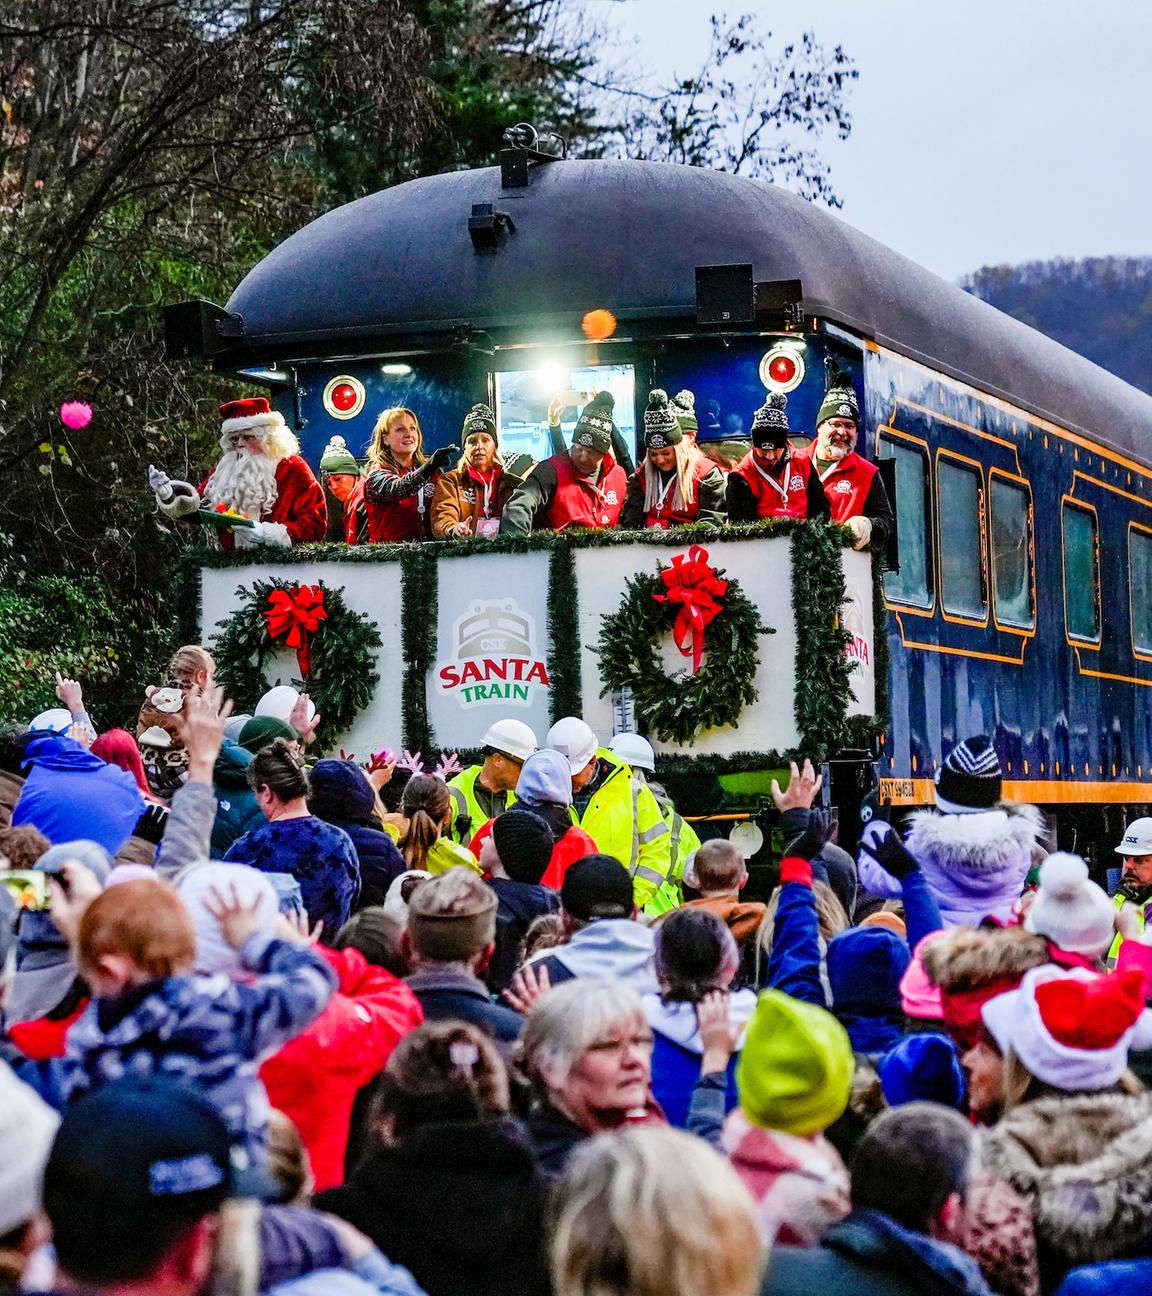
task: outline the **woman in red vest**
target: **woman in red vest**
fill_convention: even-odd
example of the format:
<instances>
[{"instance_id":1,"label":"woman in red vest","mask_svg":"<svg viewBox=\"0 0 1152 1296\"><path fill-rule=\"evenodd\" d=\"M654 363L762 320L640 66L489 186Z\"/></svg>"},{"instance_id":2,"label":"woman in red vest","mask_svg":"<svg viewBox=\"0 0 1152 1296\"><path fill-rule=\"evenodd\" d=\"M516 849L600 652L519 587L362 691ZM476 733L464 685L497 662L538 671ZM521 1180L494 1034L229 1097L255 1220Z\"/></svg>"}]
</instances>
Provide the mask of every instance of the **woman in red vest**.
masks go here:
<instances>
[{"instance_id":1,"label":"woman in red vest","mask_svg":"<svg viewBox=\"0 0 1152 1296\"><path fill-rule=\"evenodd\" d=\"M811 463L793 454L789 442L789 427L786 413L787 397L781 393L771 393L762 407L755 412L751 429L752 449L726 479L728 516L731 522L747 522L784 517L804 519L829 517L829 505L819 478Z\"/></svg>"},{"instance_id":2,"label":"woman in red vest","mask_svg":"<svg viewBox=\"0 0 1152 1296\"><path fill-rule=\"evenodd\" d=\"M374 543L426 539L430 534L429 507L440 473L449 467L460 453L457 446L441 447L430 458L423 454L421 429L415 413L407 408L395 407L384 411L377 421L368 453L367 476L364 491L369 541Z\"/></svg>"},{"instance_id":3,"label":"woman in red vest","mask_svg":"<svg viewBox=\"0 0 1152 1296\"><path fill-rule=\"evenodd\" d=\"M665 392L657 388L651 392L644 416L644 439L647 455L629 481L627 498L621 516L621 525L626 529L655 528L664 529L693 522L706 522L718 525L725 521L725 485L723 475L717 467L702 455L688 437Z\"/></svg>"}]
</instances>

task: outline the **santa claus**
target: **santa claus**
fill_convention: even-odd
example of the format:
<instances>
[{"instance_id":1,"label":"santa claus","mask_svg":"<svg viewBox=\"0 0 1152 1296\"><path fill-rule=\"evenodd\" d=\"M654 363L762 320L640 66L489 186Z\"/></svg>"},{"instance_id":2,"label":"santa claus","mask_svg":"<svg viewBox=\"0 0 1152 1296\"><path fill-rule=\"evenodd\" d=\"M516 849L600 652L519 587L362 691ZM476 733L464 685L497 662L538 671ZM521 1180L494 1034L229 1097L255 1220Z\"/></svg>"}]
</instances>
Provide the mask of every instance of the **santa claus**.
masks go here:
<instances>
[{"instance_id":1,"label":"santa claus","mask_svg":"<svg viewBox=\"0 0 1152 1296\"><path fill-rule=\"evenodd\" d=\"M213 472L197 489L187 482L173 480L153 466L147 473L161 512L172 518L224 507L252 519L252 526L240 526L220 532L222 545L227 548L265 544L283 547L324 540L326 532L327 512L323 490L299 451L299 443L279 413L272 410L266 397L230 401L220 406L222 455Z\"/></svg>"}]
</instances>

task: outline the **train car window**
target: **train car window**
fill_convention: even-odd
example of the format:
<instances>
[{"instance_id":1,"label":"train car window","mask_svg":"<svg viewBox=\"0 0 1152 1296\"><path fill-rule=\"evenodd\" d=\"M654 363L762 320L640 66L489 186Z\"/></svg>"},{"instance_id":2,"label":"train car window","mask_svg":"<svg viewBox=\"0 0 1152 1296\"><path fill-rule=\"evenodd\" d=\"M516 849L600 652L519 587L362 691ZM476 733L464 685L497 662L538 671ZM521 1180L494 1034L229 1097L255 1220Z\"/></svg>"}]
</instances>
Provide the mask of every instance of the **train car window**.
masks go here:
<instances>
[{"instance_id":1,"label":"train car window","mask_svg":"<svg viewBox=\"0 0 1152 1296\"><path fill-rule=\"evenodd\" d=\"M941 456L938 461L938 518L941 597L945 611L968 618L985 618L987 614L986 582L984 572L983 523L983 488L980 470Z\"/></svg>"},{"instance_id":2,"label":"train car window","mask_svg":"<svg viewBox=\"0 0 1152 1296\"><path fill-rule=\"evenodd\" d=\"M1035 623L1031 569L1031 495L1025 487L993 475L989 486L991 522L993 587L996 618L1000 624L1031 628Z\"/></svg>"},{"instance_id":3,"label":"train car window","mask_svg":"<svg viewBox=\"0 0 1152 1296\"><path fill-rule=\"evenodd\" d=\"M877 457L894 461L896 482L895 495L897 522L899 569L885 572L885 594L889 600L921 607L930 607L933 599L930 526L931 522L927 459L924 452L910 444L881 433L878 438Z\"/></svg>"},{"instance_id":4,"label":"train car window","mask_svg":"<svg viewBox=\"0 0 1152 1296\"><path fill-rule=\"evenodd\" d=\"M1097 519L1094 513L1066 501L1062 506L1062 524L1066 628L1069 638L1093 641L1100 639L1098 541Z\"/></svg>"},{"instance_id":5,"label":"train car window","mask_svg":"<svg viewBox=\"0 0 1152 1296\"><path fill-rule=\"evenodd\" d=\"M596 391L610 390L615 400L614 420L629 448L635 453L634 367L630 365L571 366L555 363L528 370L496 372L495 377L496 409L501 451L527 455L539 462L548 459L553 452L548 423L548 406L554 397L562 405L560 426L565 445L570 445L578 413Z\"/></svg>"},{"instance_id":6,"label":"train car window","mask_svg":"<svg viewBox=\"0 0 1152 1296\"><path fill-rule=\"evenodd\" d=\"M1152 654L1152 533L1131 527L1129 533L1131 631L1133 648L1136 652Z\"/></svg>"}]
</instances>

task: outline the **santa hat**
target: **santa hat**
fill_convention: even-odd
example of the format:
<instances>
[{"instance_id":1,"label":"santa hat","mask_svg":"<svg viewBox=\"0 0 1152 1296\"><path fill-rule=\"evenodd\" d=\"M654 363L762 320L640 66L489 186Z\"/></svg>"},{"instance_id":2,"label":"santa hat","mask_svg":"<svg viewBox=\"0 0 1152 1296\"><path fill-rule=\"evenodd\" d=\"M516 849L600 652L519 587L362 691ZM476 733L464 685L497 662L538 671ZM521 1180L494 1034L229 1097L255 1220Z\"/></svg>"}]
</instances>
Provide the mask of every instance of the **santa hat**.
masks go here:
<instances>
[{"instance_id":1,"label":"santa hat","mask_svg":"<svg viewBox=\"0 0 1152 1296\"><path fill-rule=\"evenodd\" d=\"M1089 879L1088 866L1081 857L1065 852L1056 852L1045 859L1039 868L1039 888L1023 924L1027 930L1046 937L1062 950L1099 957L1108 949L1115 936L1114 918L1116 910L1113 903L1102 889Z\"/></svg>"},{"instance_id":2,"label":"santa hat","mask_svg":"<svg viewBox=\"0 0 1152 1296\"><path fill-rule=\"evenodd\" d=\"M779 392L773 392L768 395L764 404L754 413L751 428L751 437L753 445L757 448L783 448L788 444L789 424L785 411L787 404L787 396Z\"/></svg>"},{"instance_id":3,"label":"santa hat","mask_svg":"<svg viewBox=\"0 0 1152 1296\"><path fill-rule=\"evenodd\" d=\"M1001 796L1002 772L997 754L989 739L984 734L960 741L951 751L936 776L936 806L945 814L965 814L980 813L994 808Z\"/></svg>"},{"instance_id":4,"label":"santa hat","mask_svg":"<svg viewBox=\"0 0 1152 1296\"><path fill-rule=\"evenodd\" d=\"M219 406L219 414L222 421L221 432L226 435L241 431L256 431L287 426L281 414L272 410L269 400L265 397L257 397L229 401Z\"/></svg>"},{"instance_id":5,"label":"santa hat","mask_svg":"<svg viewBox=\"0 0 1152 1296\"><path fill-rule=\"evenodd\" d=\"M1108 1089L1118 1082L1127 1066L1130 1046L1146 1047L1152 1034L1145 1008L1142 973L1135 969L1101 975L1081 969L1066 970L1050 964L1028 971L1018 989L989 1000L982 1008L983 1022L1004 1055L1011 1050L1032 1075L1044 1083L1064 1091L1091 1091Z\"/></svg>"}]
</instances>

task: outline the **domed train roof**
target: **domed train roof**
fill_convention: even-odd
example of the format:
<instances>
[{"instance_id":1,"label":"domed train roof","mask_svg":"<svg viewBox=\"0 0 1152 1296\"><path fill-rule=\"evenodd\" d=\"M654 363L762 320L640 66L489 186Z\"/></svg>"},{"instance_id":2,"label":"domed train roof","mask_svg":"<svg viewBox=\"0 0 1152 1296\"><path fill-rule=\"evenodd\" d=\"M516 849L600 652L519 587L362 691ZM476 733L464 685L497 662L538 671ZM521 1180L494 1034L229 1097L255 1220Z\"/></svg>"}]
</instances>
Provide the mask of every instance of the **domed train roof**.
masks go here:
<instances>
[{"instance_id":1,"label":"domed train roof","mask_svg":"<svg viewBox=\"0 0 1152 1296\"><path fill-rule=\"evenodd\" d=\"M1144 459L1152 424L1152 399L1068 349L1000 312L785 190L728 174L668 164L603 160L566 160L534 167L527 188L502 189L499 167L417 179L334 209L287 239L248 273L227 304L244 318L244 338L264 354L300 359L338 342L348 353L387 337L447 332L459 327L532 329L565 322L571 329L587 309L606 306L622 319L695 319L695 269L702 265L752 262L755 281L800 279L805 313L836 322L984 390ZM493 254L475 252L468 233L468 218L475 203L488 203L511 216L516 228Z\"/></svg>"}]
</instances>

